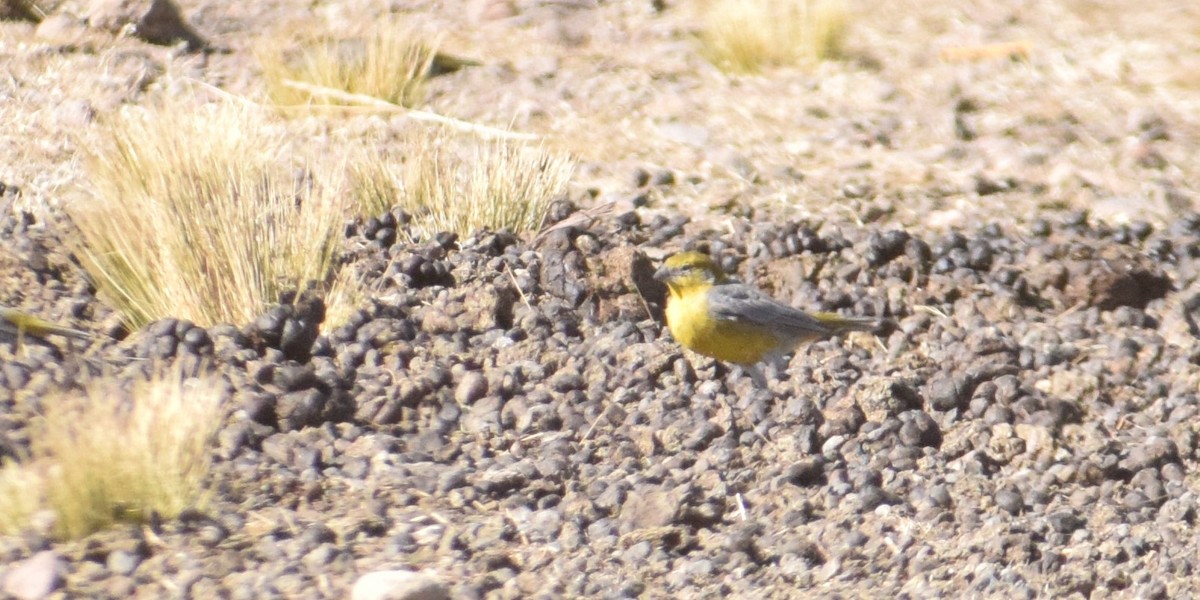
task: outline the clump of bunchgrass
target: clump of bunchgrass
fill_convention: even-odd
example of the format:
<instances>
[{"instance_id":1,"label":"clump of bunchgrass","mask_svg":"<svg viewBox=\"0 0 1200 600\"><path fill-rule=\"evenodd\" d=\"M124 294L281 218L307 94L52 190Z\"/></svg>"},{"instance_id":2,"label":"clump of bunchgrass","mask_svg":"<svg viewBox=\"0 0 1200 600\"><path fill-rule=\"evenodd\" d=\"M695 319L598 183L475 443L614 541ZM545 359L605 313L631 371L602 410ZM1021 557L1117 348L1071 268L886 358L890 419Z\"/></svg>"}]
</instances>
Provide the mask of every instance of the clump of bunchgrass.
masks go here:
<instances>
[{"instance_id":1,"label":"clump of bunchgrass","mask_svg":"<svg viewBox=\"0 0 1200 600\"><path fill-rule=\"evenodd\" d=\"M269 112L243 104L224 102L194 106L177 101L154 104L148 108L128 107L102 124L98 136L85 142L85 155L92 181L88 196L67 208L81 234L78 255L100 291L133 328L169 316L184 318L201 325L249 322L288 291L333 280L336 254L347 204L343 199L341 165L328 165L328 173L315 172L314 162L299 155L279 128L272 128Z\"/></svg>"},{"instance_id":2,"label":"clump of bunchgrass","mask_svg":"<svg viewBox=\"0 0 1200 600\"><path fill-rule=\"evenodd\" d=\"M15 535L21 532L30 522L34 514L43 507L44 482L41 473L31 465L5 459L0 466L0 534Z\"/></svg>"},{"instance_id":3,"label":"clump of bunchgrass","mask_svg":"<svg viewBox=\"0 0 1200 600\"><path fill-rule=\"evenodd\" d=\"M281 108L309 107L319 105L360 105L361 101L350 101L339 93L370 97L408 107L414 106L424 99L426 81L436 54L436 43L429 41L415 29L392 20L385 20L367 27L359 36L339 37L329 34L318 34L294 43L294 32L266 42L259 48L258 55L270 100Z\"/></svg>"},{"instance_id":4,"label":"clump of bunchgrass","mask_svg":"<svg viewBox=\"0 0 1200 600\"><path fill-rule=\"evenodd\" d=\"M721 69L733 73L756 73L767 67L808 63L840 58L843 54L849 19L844 0L709 0L701 3L703 25L700 37L704 54Z\"/></svg>"},{"instance_id":5,"label":"clump of bunchgrass","mask_svg":"<svg viewBox=\"0 0 1200 600\"><path fill-rule=\"evenodd\" d=\"M330 285L324 299L326 306L325 318L323 322L323 327L330 329L342 326L349 322L355 311L367 306L370 295L370 291L366 283L362 281L352 266L340 268L337 275Z\"/></svg>"},{"instance_id":6,"label":"clump of bunchgrass","mask_svg":"<svg viewBox=\"0 0 1200 600\"><path fill-rule=\"evenodd\" d=\"M541 147L510 140L494 140L467 145L457 144L455 138L445 135L415 136L407 145L403 160L381 154L367 155L357 162L350 178L362 213L379 214L397 206L413 218L408 227L417 237L428 239L440 232L452 232L464 237L480 230L509 230L515 233L535 231L541 227L553 202L563 197L574 171L574 160L566 156L554 154Z\"/></svg>"},{"instance_id":7,"label":"clump of bunchgrass","mask_svg":"<svg viewBox=\"0 0 1200 600\"><path fill-rule=\"evenodd\" d=\"M377 217L397 206L405 205L405 161L392 153L371 151L357 152L354 159L350 161L348 170L351 195L358 214L365 217ZM421 151L411 155L409 161L421 155Z\"/></svg>"},{"instance_id":8,"label":"clump of bunchgrass","mask_svg":"<svg viewBox=\"0 0 1200 600\"><path fill-rule=\"evenodd\" d=\"M57 534L64 539L78 538L120 522L142 522L153 514L170 519L189 507L202 508L207 500L203 486L211 465L210 444L222 417L223 388L210 380L183 377L177 369L168 369L165 374L124 384L107 378L91 382L83 392L68 393L45 401L45 412L31 444L35 464L47 465L43 479L45 500L54 513Z\"/></svg>"}]
</instances>

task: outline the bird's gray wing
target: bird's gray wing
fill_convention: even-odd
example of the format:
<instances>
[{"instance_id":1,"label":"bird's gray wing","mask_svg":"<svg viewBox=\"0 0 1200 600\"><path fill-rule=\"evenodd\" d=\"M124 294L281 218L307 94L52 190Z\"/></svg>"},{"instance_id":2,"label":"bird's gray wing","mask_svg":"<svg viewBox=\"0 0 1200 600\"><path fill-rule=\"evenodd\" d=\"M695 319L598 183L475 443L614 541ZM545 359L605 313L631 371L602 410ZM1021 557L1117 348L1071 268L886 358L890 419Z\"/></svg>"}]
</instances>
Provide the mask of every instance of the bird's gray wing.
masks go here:
<instances>
[{"instance_id":1,"label":"bird's gray wing","mask_svg":"<svg viewBox=\"0 0 1200 600\"><path fill-rule=\"evenodd\" d=\"M814 317L800 310L776 301L757 289L739 282L713 286L708 293L709 309L715 319L751 324L769 329L781 335L791 338L807 338L828 335L833 331Z\"/></svg>"}]
</instances>

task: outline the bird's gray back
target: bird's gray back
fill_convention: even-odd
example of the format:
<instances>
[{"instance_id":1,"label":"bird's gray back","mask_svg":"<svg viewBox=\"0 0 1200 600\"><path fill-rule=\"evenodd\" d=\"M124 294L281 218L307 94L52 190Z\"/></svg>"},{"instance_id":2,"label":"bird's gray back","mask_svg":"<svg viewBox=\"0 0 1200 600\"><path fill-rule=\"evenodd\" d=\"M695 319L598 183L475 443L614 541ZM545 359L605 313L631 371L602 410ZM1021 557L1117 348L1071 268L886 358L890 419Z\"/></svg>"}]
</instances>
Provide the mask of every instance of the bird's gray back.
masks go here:
<instances>
[{"instance_id":1,"label":"bird's gray back","mask_svg":"<svg viewBox=\"0 0 1200 600\"><path fill-rule=\"evenodd\" d=\"M709 293L709 310L716 319L757 325L771 330L783 337L799 340L828 335L832 331L814 317L800 310L778 302L757 289L741 283L727 283L713 286Z\"/></svg>"}]
</instances>

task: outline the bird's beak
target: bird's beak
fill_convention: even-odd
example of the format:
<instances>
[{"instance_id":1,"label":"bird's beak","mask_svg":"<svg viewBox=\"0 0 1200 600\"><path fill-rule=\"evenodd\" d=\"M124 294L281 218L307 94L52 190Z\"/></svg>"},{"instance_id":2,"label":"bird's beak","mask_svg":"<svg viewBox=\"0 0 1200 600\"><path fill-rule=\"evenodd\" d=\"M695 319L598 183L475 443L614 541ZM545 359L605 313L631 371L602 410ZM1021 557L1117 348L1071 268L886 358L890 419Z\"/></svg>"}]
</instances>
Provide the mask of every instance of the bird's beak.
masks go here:
<instances>
[{"instance_id":1,"label":"bird's beak","mask_svg":"<svg viewBox=\"0 0 1200 600\"><path fill-rule=\"evenodd\" d=\"M661 267L657 269L653 276L654 279L661 282L665 282L672 278L673 274L672 270L665 266L661 266Z\"/></svg>"}]
</instances>

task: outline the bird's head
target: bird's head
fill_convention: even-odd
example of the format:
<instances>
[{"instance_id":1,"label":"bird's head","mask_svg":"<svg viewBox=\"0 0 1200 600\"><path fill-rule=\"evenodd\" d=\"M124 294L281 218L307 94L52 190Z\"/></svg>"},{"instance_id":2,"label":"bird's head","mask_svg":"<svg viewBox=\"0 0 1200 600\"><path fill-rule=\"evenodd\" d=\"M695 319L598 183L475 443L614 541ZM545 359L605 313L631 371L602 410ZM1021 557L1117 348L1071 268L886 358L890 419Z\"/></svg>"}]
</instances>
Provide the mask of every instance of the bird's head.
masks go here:
<instances>
[{"instance_id":1,"label":"bird's head","mask_svg":"<svg viewBox=\"0 0 1200 600\"><path fill-rule=\"evenodd\" d=\"M708 286L726 281L727 279L723 271L709 255L696 251L685 251L673 255L667 258L655 273L654 278L667 284L675 295L685 290L699 286Z\"/></svg>"}]
</instances>

